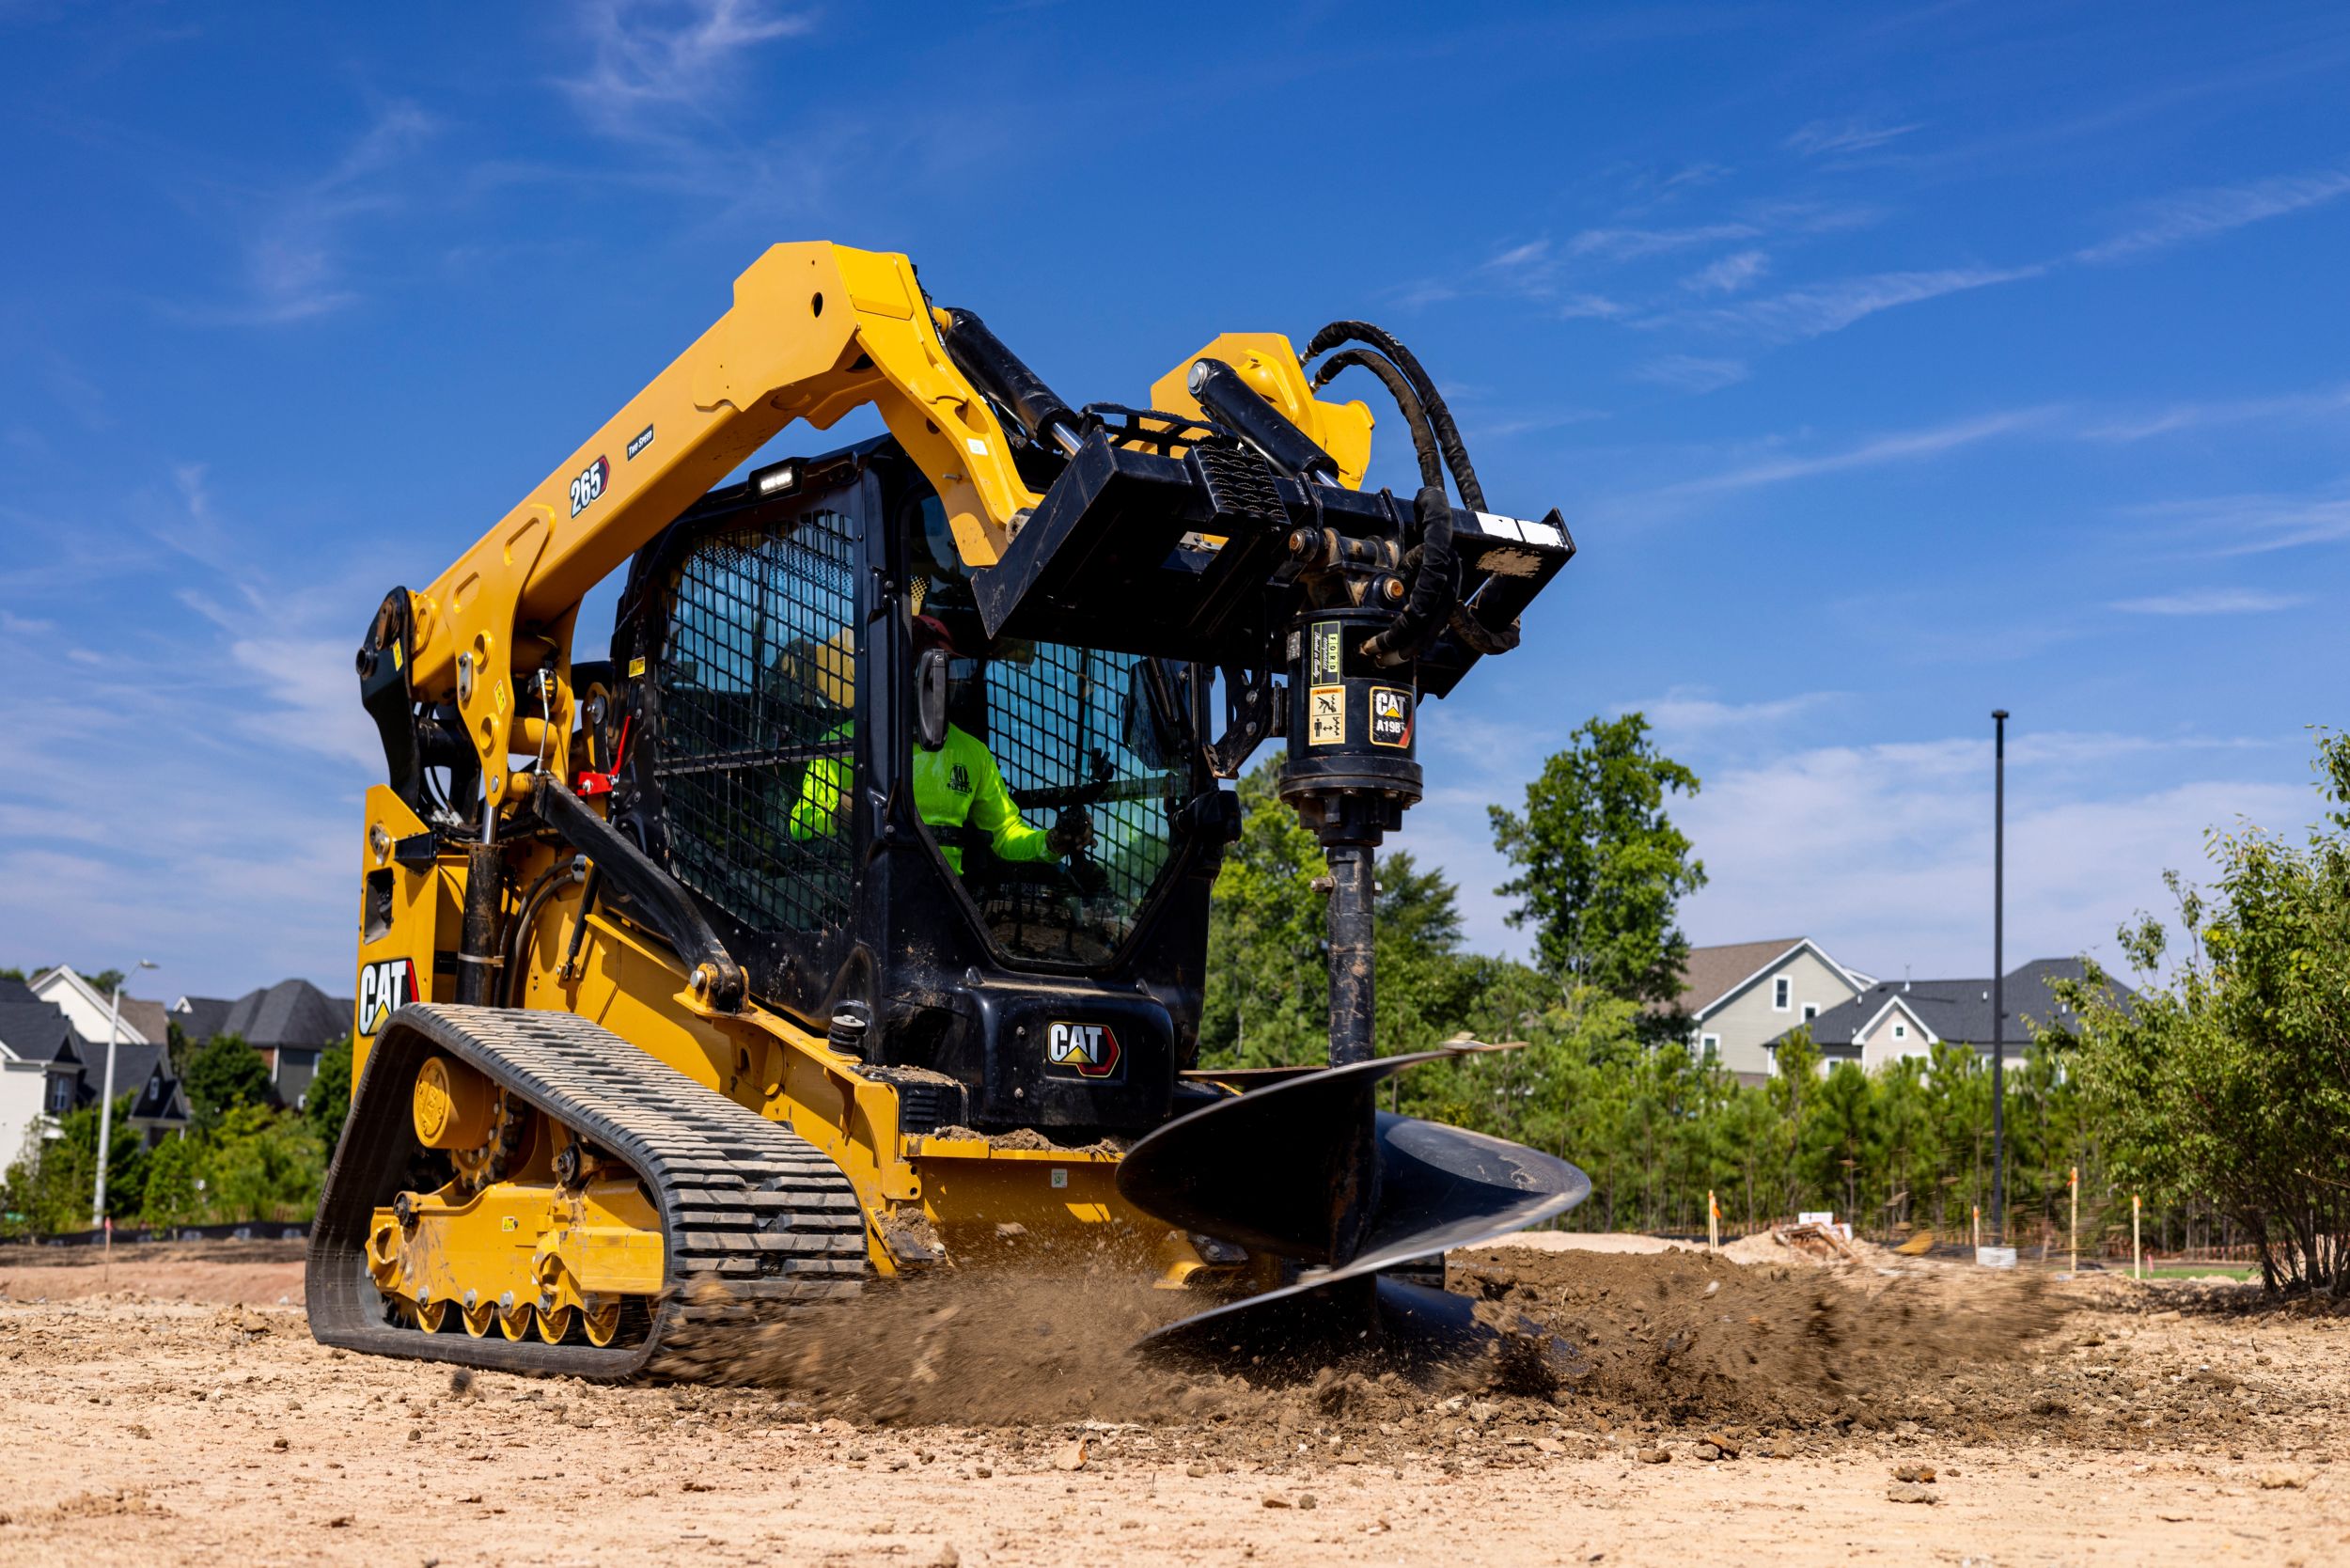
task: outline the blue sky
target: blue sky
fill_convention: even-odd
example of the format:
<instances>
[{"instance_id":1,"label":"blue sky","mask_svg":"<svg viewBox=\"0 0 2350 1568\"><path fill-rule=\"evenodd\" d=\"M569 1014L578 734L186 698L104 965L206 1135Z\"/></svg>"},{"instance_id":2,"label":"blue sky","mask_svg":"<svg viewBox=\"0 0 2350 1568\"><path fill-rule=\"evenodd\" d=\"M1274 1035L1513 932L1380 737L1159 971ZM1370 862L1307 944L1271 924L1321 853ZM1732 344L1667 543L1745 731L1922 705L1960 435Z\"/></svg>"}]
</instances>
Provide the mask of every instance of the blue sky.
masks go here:
<instances>
[{"instance_id":1,"label":"blue sky","mask_svg":"<svg viewBox=\"0 0 2350 1568\"><path fill-rule=\"evenodd\" d=\"M943 7L697 3L351 8L0 3L0 962L163 963L153 989L226 995L292 973L349 985L361 790L382 764L356 701L349 651L388 586L424 583L725 307L731 278L769 243L817 237L914 254L936 297L979 310L1072 400L1128 400L1214 333L1369 317L1398 330L1446 383L1496 506L1566 512L1584 552L1530 617L1525 644L1425 718L1432 792L1402 841L1456 874L1476 941L1509 946L1482 807L1508 798L1585 716L1637 706L1705 784L1681 812L1714 878L1684 913L1700 942L1810 933L1876 973L1982 972L1988 965L1989 709L2011 707L2010 953L2112 952L2111 931L2237 815L2286 829L2311 819L2308 725L2341 721L2350 526L2350 13L2325 6ZM1375 478L1408 485L1408 453L1391 438ZM782 440L819 451L864 427Z\"/></svg>"}]
</instances>

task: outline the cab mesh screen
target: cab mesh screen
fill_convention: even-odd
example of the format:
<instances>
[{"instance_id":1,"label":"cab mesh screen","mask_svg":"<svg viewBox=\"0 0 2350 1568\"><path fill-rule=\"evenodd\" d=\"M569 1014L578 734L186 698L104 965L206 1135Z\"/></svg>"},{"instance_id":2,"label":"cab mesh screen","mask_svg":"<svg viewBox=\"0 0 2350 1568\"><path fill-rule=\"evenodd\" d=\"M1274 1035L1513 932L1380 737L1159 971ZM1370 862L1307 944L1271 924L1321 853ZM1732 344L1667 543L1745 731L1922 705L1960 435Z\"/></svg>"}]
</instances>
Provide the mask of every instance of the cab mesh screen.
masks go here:
<instances>
[{"instance_id":1,"label":"cab mesh screen","mask_svg":"<svg viewBox=\"0 0 2350 1568\"><path fill-rule=\"evenodd\" d=\"M855 797L854 708L861 651L855 608L855 549L847 517L819 510L784 525L713 535L686 559L671 593L666 651L658 676L661 717L655 774L662 789L673 871L681 881L756 929L819 933L844 924L850 908L854 866L850 808Z\"/></svg>"},{"instance_id":2,"label":"cab mesh screen","mask_svg":"<svg viewBox=\"0 0 2350 1568\"><path fill-rule=\"evenodd\" d=\"M1070 857L1017 864L996 860L982 850L965 850L965 882L1000 945L1017 956L1089 964L1106 963L1133 927L1169 857L1175 816L1184 796L1189 765L1183 740L1154 719L1137 656L1040 642L1000 649L984 666L986 742L1023 820L1040 829L1050 829L1064 814L1084 813L1096 835L1090 850Z\"/></svg>"}]
</instances>

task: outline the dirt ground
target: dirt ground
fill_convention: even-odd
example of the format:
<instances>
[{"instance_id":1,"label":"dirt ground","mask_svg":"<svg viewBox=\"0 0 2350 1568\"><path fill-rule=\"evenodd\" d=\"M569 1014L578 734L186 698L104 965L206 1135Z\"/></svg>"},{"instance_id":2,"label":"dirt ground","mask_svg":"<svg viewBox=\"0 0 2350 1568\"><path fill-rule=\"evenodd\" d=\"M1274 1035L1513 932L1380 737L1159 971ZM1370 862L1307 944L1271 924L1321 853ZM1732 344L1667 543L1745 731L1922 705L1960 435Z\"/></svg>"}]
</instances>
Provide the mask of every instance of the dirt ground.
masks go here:
<instances>
[{"instance_id":1,"label":"dirt ground","mask_svg":"<svg viewBox=\"0 0 2350 1568\"><path fill-rule=\"evenodd\" d=\"M1116 1279L1076 1270L1033 1288L974 1280L881 1296L745 1358L746 1386L603 1388L355 1357L313 1344L299 1311L299 1259L258 1245L117 1252L112 1265L14 1250L0 1256L0 1385L18 1462L0 1497L0 1561L445 1564L728 1561L824 1564L1378 1563L1954 1563L2337 1562L2350 1560L2350 1317L2262 1307L2245 1287L2096 1279L2056 1284L1936 1264L1825 1268L1667 1252L1488 1248L1450 1259L1450 1282L1501 1335L1503 1353L1429 1388L1363 1365L1287 1388L1137 1371L1117 1347L1169 1308Z\"/></svg>"}]
</instances>

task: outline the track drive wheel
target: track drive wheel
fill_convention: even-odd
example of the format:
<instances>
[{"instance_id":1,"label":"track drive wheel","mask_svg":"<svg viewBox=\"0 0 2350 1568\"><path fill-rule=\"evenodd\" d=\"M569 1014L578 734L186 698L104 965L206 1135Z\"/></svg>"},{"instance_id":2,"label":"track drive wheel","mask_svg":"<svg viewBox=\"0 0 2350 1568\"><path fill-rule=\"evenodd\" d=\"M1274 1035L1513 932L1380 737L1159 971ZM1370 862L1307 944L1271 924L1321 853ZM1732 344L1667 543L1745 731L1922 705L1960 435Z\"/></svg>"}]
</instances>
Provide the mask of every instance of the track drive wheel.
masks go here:
<instances>
[{"instance_id":1,"label":"track drive wheel","mask_svg":"<svg viewBox=\"0 0 2350 1568\"><path fill-rule=\"evenodd\" d=\"M569 1305L551 1309L538 1309L534 1310L537 1331L540 1340L550 1345L562 1343L568 1337L578 1314L576 1309Z\"/></svg>"},{"instance_id":2,"label":"track drive wheel","mask_svg":"<svg viewBox=\"0 0 2350 1568\"><path fill-rule=\"evenodd\" d=\"M444 1299L422 1304L402 1298L399 1303L400 1310L410 1325L427 1334L440 1333L446 1317L448 1305Z\"/></svg>"},{"instance_id":3,"label":"track drive wheel","mask_svg":"<svg viewBox=\"0 0 2350 1568\"><path fill-rule=\"evenodd\" d=\"M486 1336L498 1316L498 1309L494 1303L482 1303L477 1306L461 1307L462 1323L468 1337L478 1339Z\"/></svg>"},{"instance_id":4,"label":"track drive wheel","mask_svg":"<svg viewBox=\"0 0 2350 1568\"><path fill-rule=\"evenodd\" d=\"M501 1306L497 1312L498 1328L508 1341L519 1341L526 1339L532 1330L535 1309L527 1304L518 1304L510 1307Z\"/></svg>"},{"instance_id":5,"label":"track drive wheel","mask_svg":"<svg viewBox=\"0 0 2350 1568\"><path fill-rule=\"evenodd\" d=\"M622 1304L615 1300L588 1309L581 1315L585 1335L590 1344L599 1348L610 1345L618 1336L621 1321Z\"/></svg>"}]
</instances>

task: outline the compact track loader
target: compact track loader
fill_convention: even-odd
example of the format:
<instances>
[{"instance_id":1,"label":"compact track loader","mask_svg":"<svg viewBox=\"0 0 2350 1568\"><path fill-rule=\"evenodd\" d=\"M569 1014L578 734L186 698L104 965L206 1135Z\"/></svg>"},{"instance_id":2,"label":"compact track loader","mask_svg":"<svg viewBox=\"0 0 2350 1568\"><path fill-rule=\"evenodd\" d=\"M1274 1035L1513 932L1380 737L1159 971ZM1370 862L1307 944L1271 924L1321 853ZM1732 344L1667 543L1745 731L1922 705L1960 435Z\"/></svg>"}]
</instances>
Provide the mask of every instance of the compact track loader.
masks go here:
<instances>
[{"instance_id":1,"label":"compact track loader","mask_svg":"<svg viewBox=\"0 0 2350 1568\"><path fill-rule=\"evenodd\" d=\"M1466 1332L1460 1302L1403 1281L1400 1266L1563 1212L1589 1190L1572 1166L1498 1139L1376 1111L1377 1081L1426 1058L1372 1056L1374 851L1421 792L1418 708L1516 643L1519 615L1574 554L1564 525L1490 513L1443 399L1403 346L1366 322L1333 322L1298 352L1271 333L1221 336L1151 388L1147 407L1066 405L970 313L932 306L905 258L818 243L775 246L736 281L733 307L427 588L386 595L356 658L388 770L365 801L353 1105L313 1231L307 1294L317 1337L355 1350L605 1379L639 1373L687 1326L701 1346L888 1276L983 1262L1006 1235L1112 1240L1166 1284L1200 1291L1202 1310L1152 1337L1158 1354L1308 1366L1334 1346L1415 1349ZM1240 821L1230 780L1268 739L1285 744L1279 789L1326 847L1331 999L1328 1063L1256 1074L1196 1069L1211 884ZM1316 395L1347 368L1376 376L1413 438L1421 483L1411 499L1364 490L1371 412ZM869 404L890 433L838 451L742 468L796 420L819 430ZM627 565L609 660L572 659L582 597Z\"/></svg>"}]
</instances>

